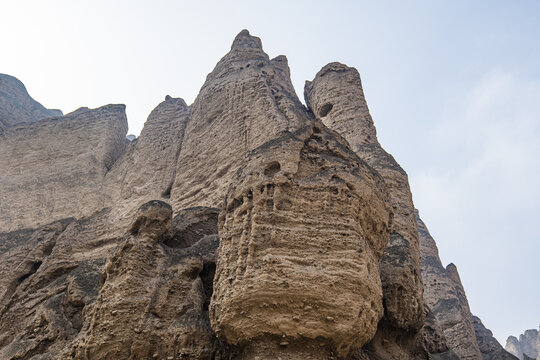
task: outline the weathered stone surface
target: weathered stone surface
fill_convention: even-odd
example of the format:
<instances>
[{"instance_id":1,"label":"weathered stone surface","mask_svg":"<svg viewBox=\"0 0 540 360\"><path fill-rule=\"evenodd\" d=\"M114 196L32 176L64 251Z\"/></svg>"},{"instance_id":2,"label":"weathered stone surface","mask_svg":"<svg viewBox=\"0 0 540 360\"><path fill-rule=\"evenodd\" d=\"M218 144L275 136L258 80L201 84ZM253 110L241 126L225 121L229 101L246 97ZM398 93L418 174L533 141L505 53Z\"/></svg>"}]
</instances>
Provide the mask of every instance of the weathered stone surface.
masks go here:
<instances>
[{"instance_id":1,"label":"weathered stone surface","mask_svg":"<svg viewBox=\"0 0 540 360\"><path fill-rule=\"evenodd\" d=\"M110 249L114 246L117 239L108 222L109 211L105 210L89 218L76 221L72 219L65 219L34 230L29 229L7 233L0 233L0 243L2 247L0 251L0 282L0 359L53 359L77 335L85 320L85 315L98 293L101 270Z\"/></svg>"},{"instance_id":2,"label":"weathered stone surface","mask_svg":"<svg viewBox=\"0 0 540 360\"><path fill-rule=\"evenodd\" d=\"M381 261L381 275L383 286L385 313L380 333L374 341L375 352L383 352L382 357L396 356L402 359L405 354L392 355L384 351L388 347L383 341L394 333L390 329L386 335L382 333L390 327L401 330L395 333L402 337L405 330L413 343L424 322L424 305L422 295L423 290L420 269L418 237L414 215L414 208L408 182L407 175L391 155L384 151L377 140L376 133L365 99L359 74L355 69L339 63L330 63L320 70L312 82L306 82L305 93L306 102L310 110L327 126L344 136L358 156L379 172L384 179L391 197L394 219L391 238Z\"/></svg>"},{"instance_id":3,"label":"weathered stone surface","mask_svg":"<svg viewBox=\"0 0 540 360\"><path fill-rule=\"evenodd\" d=\"M391 215L388 195L382 178L350 150L343 139L320 124L311 125L262 145L251 153L244 167L232 185L220 216L219 228L221 243L211 306L211 322L218 336L230 343L245 348L242 358L251 359L268 351L289 359L325 359L334 354L345 357L352 348L359 348L372 338L383 313L379 261L388 239Z\"/></svg>"},{"instance_id":4,"label":"weathered stone surface","mask_svg":"<svg viewBox=\"0 0 540 360\"><path fill-rule=\"evenodd\" d=\"M473 323L476 337L479 348L482 355L482 360L517 360L517 357L516 357L505 350L493 336L492 332L488 329L486 329L481 320L477 317L473 315Z\"/></svg>"},{"instance_id":5,"label":"weathered stone surface","mask_svg":"<svg viewBox=\"0 0 540 360\"><path fill-rule=\"evenodd\" d=\"M420 218L417 210L415 212L419 235L422 270L422 275L424 286L424 298L426 303L431 309L445 336L448 347L452 350L462 359L478 359L482 358L476 339L472 317L464 290L455 265L450 263L445 269L440 260L437 247L427 228Z\"/></svg>"},{"instance_id":6,"label":"weathered stone surface","mask_svg":"<svg viewBox=\"0 0 540 360\"><path fill-rule=\"evenodd\" d=\"M291 82L286 58L282 55L271 60L264 52L259 38L251 36L245 29L234 40L230 52L221 59L213 71L208 76L193 105L177 167L176 176L171 195L171 204L175 210L193 206L220 206L227 191L232 176L242 167L247 153L284 132L297 130L306 120L306 111L295 94Z\"/></svg>"},{"instance_id":7,"label":"weathered stone surface","mask_svg":"<svg viewBox=\"0 0 540 360\"><path fill-rule=\"evenodd\" d=\"M47 109L31 98L22 82L12 76L4 74L0 74L0 136L6 128L15 124L30 123L49 117L62 116L62 112L59 110Z\"/></svg>"},{"instance_id":8,"label":"weathered stone surface","mask_svg":"<svg viewBox=\"0 0 540 360\"><path fill-rule=\"evenodd\" d=\"M65 116L43 119L58 114L35 104L18 81L0 82L0 338L0 359L322 359L345 358L360 360L416 359L472 359L476 342L471 343L472 320L456 268L443 269L434 243L424 242L422 262L437 282L427 287L426 307L423 300L418 237L406 172L379 145L357 71L337 63L328 64L306 88L307 109L297 100L284 55L271 60L263 51L261 41L243 30L209 76L193 106L169 96L151 113L139 138L126 137L127 127L123 105L110 105L94 110L83 108ZM482 329L481 348L492 341ZM223 240L218 256L219 235Z\"/></svg>"},{"instance_id":9,"label":"weathered stone surface","mask_svg":"<svg viewBox=\"0 0 540 360\"><path fill-rule=\"evenodd\" d=\"M141 205L151 200L156 199L168 200L175 177L177 160L182 146L185 128L189 119L190 109L182 99L168 96L165 101L159 104L150 114L138 139L132 141L126 151L107 175L104 186L114 207L113 216L121 221L125 219L130 219Z\"/></svg>"},{"instance_id":10,"label":"weathered stone surface","mask_svg":"<svg viewBox=\"0 0 540 360\"><path fill-rule=\"evenodd\" d=\"M534 360L536 359L540 359L540 332L535 329L529 329L519 336L519 340L514 336L508 337L505 349L512 354L517 357L521 360L525 360L525 357L528 357Z\"/></svg>"},{"instance_id":11,"label":"weathered stone surface","mask_svg":"<svg viewBox=\"0 0 540 360\"><path fill-rule=\"evenodd\" d=\"M151 201L141 206L129 232L105 265L101 279L101 288L92 310L87 314L84 327L73 345L62 354L61 359L168 359L205 359L226 358L222 353L226 348L217 341L210 327L208 309L215 266L215 252L218 246L216 209L198 208L185 210L178 215L175 228L170 229L172 208L162 201ZM186 244L185 238L190 238L192 243Z\"/></svg>"},{"instance_id":12,"label":"weathered stone surface","mask_svg":"<svg viewBox=\"0 0 540 360\"><path fill-rule=\"evenodd\" d=\"M68 217L80 218L88 216L106 206L107 198L102 188L105 176L125 148L125 135L127 131L127 122L124 105L109 105L93 110L83 108L63 117L45 119L34 123L14 125L7 129L0 140L0 186L1 190L0 230L5 232L25 228L32 228Z\"/></svg>"}]
</instances>

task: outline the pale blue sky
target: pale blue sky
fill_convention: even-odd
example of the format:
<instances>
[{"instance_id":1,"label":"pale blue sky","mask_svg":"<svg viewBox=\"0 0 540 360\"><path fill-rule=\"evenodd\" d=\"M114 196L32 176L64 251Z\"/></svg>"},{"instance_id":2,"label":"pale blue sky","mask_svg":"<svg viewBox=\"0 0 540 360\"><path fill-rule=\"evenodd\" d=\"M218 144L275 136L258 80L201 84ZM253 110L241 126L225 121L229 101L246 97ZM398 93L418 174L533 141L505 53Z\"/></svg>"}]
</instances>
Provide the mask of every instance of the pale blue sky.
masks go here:
<instances>
[{"instance_id":1,"label":"pale blue sky","mask_svg":"<svg viewBox=\"0 0 540 360\"><path fill-rule=\"evenodd\" d=\"M207 74L228 50L235 35L244 28L262 39L265 51L272 57L282 54L287 55L297 93L303 101L303 84L328 62L339 61L358 69L362 77L367 99L383 146L392 153L409 174L415 203L438 244L443 263L453 262L457 265L473 311L504 345L507 336L538 326L540 319L540 288L538 284L540 237L538 229L540 206L540 6L538 1L239 1L16 1L2 0L0 4L0 72L15 76L25 83L31 95L47 107L60 109L67 113L81 106L96 107L109 103L126 103L131 133L139 133L148 114L168 94L193 102Z\"/></svg>"}]
</instances>

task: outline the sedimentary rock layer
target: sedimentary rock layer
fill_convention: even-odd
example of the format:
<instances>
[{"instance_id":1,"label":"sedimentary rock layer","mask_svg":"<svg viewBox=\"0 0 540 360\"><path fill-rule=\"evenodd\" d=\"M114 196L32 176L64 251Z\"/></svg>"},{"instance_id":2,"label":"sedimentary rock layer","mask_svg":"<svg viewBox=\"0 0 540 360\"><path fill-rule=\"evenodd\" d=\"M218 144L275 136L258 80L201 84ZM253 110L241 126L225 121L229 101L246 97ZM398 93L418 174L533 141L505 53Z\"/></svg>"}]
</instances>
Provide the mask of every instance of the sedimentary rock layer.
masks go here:
<instances>
[{"instance_id":1,"label":"sedimentary rock layer","mask_svg":"<svg viewBox=\"0 0 540 360\"><path fill-rule=\"evenodd\" d=\"M382 178L350 150L343 138L316 123L262 145L250 154L244 167L232 184L220 216L219 228L221 239L211 310L212 325L219 337L232 344L246 347L242 358L253 359L263 355L260 350L290 359L312 358L325 359L334 354L345 357L352 348L359 348L371 339L383 314L379 262L388 240L391 215L388 195Z\"/></svg>"},{"instance_id":2,"label":"sedimentary rock layer","mask_svg":"<svg viewBox=\"0 0 540 360\"><path fill-rule=\"evenodd\" d=\"M420 272L420 259L417 230L414 215L414 208L406 173L393 158L378 143L374 126L365 99L359 74L355 69L339 63L331 63L322 68L312 82L306 82L305 91L306 103L315 116L327 126L341 134L347 141L358 156L379 172L384 179L391 197L394 219L390 240L381 261L381 275L383 287L385 310L385 316L383 320L388 326L400 331L396 333L377 336L374 346L384 353L386 347L383 343L383 339L405 332L409 334L410 341L414 342L417 333L424 323L424 305L422 295L423 290ZM391 356L390 354L380 356Z\"/></svg>"},{"instance_id":3,"label":"sedimentary rock layer","mask_svg":"<svg viewBox=\"0 0 540 360\"><path fill-rule=\"evenodd\" d=\"M296 96L291 82L286 58L283 55L271 60L263 51L260 39L252 36L244 29L235 39L229 53L222 58L208 77L192 107L191 113L177 167L175 182L173 186L170 200L175 210L191 206L220 206L227 191L232 176L242 167L247 153L284 132L297 130L306 120L306 111Z\"/></svg>"},{"instance_id":4,"label":"sedimentary rock layer","mask_svg":"<svg viewBox=\"0 0 540 360\"><path fill-rule=\"evenodd\" d=\"M83 218L105 207L106 199L103 184L105 176L125 148L125 137L127 130L127 122L124 105L108 105L94 110L83 108L63 117L49 118L34 123L14 125L6 130L0 141L0 186L2 190L2 205L0 209L0 231L8 231L25 228L31 228L69 217Z\"/></svg>"}]
</instances>

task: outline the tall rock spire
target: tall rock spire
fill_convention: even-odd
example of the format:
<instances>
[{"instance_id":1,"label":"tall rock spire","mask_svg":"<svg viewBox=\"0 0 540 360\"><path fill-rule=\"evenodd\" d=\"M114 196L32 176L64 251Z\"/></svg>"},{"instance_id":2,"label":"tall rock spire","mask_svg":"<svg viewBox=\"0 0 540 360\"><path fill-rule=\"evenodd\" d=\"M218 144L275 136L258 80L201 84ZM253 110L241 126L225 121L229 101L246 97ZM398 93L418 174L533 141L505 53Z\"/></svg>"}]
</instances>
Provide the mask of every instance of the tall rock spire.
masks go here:
<instances>
[{"instance_id":1,"label":"tall rock spire","mask_svg":"<svg viewBox=\"0 0 540 360\"><path fill-rule=\"evenodd\" d=\"M305 96L308 107L325 125L341 134L349 143L354 151L384 178L390 193L394 214L393 230L385 253L381 261L381 270L385 307L385 316L382 320L395 329L409 333L413 338L424 322L423 284L420 275L420 256L417 231L414 216L414 207L406 173L393 158L378 144L375 128L367 107L359 75L356 69L337 63L331 63L318 72L313 82L306 82ZM383 335L375 338L374 347L381 341L379 348L384 350Z\"/></svg>"},{"instance_id":2,"label":"tall rock spire","mask_svg":"<svg viewBox=\"0 0 540 360\"><path fill-rule=\"evenodd\" d=\"M220 206L224 198L230 179L242 165L245 157L249 152L283 133L295 131L305 124L309 115L295 94L290 79L286 58L282 55L272 60L264 52L259 38L251 36L245 29L235 39L229 53L224 56L208 76L192 108L177 166L176 177L171 194L171 202L175 210L192 206Z\"/></svg>"}]
</instances>

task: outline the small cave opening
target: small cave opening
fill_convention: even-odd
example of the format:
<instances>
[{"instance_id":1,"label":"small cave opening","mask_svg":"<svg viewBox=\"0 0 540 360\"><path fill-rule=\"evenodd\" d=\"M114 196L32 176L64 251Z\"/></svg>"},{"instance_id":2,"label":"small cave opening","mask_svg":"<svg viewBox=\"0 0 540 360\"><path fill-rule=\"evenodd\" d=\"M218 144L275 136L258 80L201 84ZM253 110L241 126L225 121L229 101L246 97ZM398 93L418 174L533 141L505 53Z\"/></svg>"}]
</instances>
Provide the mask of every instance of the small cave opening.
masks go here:
<instances>
[{"instance_id":1,"label":"small cave opening","mask_svg":"<svg viewBox=\"0 0 540 360\"><path fill-rule=\"evenodd\" d=\"M162 192L161 196L164 198L168 199L170 198L173 184L172 183Z\"/></svg>"},{"instance_id":2,"label":"small cave opening","mask_svg":"<svg viewBox=\"0 0 540 360\"><path fill-rule=\"evenodd\" d=\"M326 103L321 107L319 111L319 115L320 117L324 117L328 115L328 114L333 108L333 104L330 103Z\"/></svg>"},{"instance_id":3,"label":"small cave opening","mask_svg":"<svg viewBox=\"0 0 540 360\"><path fill-rule=\"evenodd\" d=\"M281 170L280 163L276 161L269 163L268 165L264 171L264 174L267 176L271 177L278 173Z\"/></svg>"},{"instance_id":4,"label":"small cave opening","mask_svg":"<svg viewBox=\"0 0 540 360\"><path fill-rule=\"evenodd\" d=\"M216 268L216 264L212 262L204 264L203 269L199 275L201 279L203 285L204 297L203 310L208 312L210 302L213 292L213 282L215 274Z\"/></svg>"},{"instance_id":5,"label":"small cave opening","mask_svg":"<svg viewBox=\"0 0 540 360\"><path fill-rule=\"evenodd\" d=\"M20 277L17 281L18 284L22 284L21 283L32 275L35 274L42 264L42 262L40 261L32 263L32 264L31 268L28 273Z\"/></svg>"}]
</instances>

